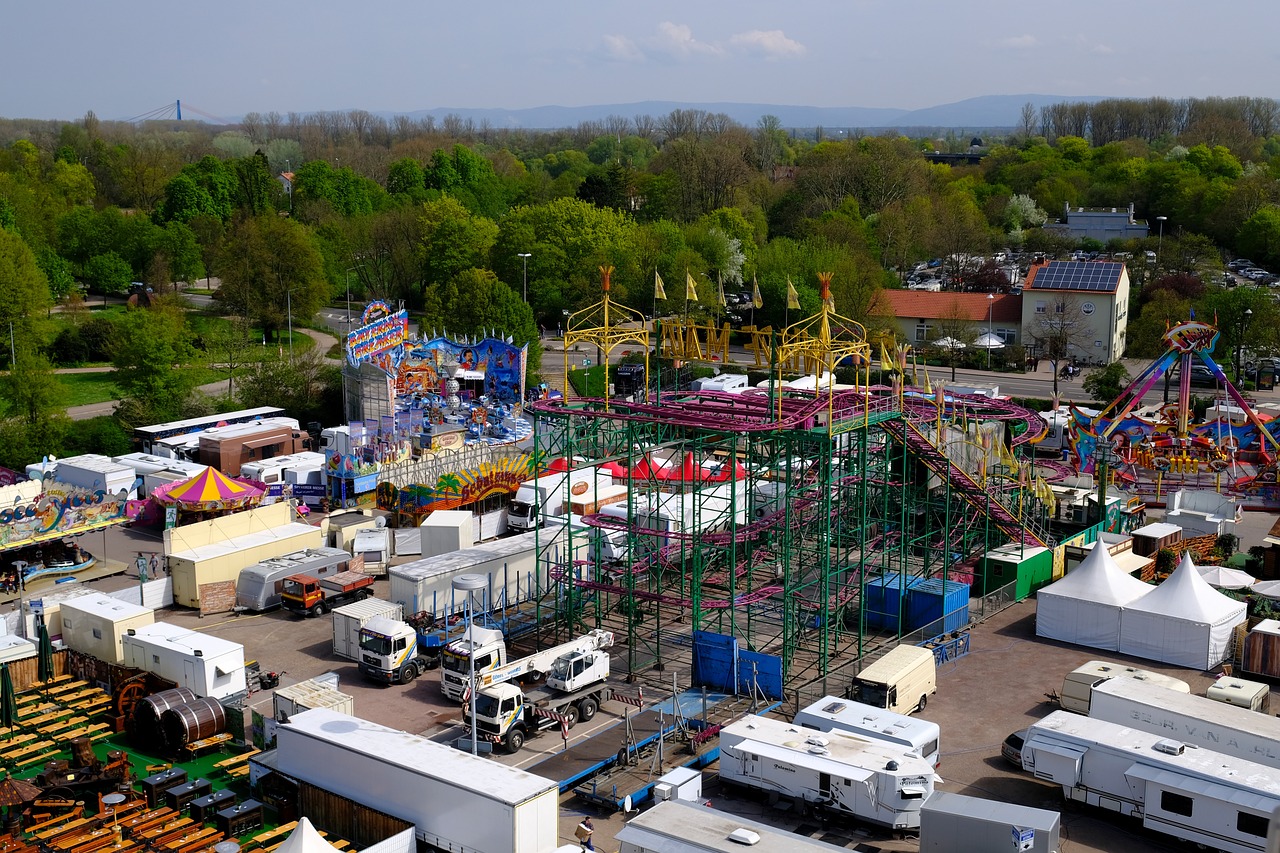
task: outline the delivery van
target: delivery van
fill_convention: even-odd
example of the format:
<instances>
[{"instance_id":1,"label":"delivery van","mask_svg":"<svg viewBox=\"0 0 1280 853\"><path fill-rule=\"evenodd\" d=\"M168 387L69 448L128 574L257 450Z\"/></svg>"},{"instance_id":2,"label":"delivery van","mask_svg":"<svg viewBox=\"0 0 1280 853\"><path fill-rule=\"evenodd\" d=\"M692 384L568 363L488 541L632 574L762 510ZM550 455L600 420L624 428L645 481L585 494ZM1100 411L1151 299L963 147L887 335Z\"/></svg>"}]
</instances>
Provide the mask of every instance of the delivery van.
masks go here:
<instances>
[{"instance_id":1,"label":"delivery van","mask_svg":"<svg viewBox=\"0 0 1280 853\"><path fill-rule=\"evenodd\" d=\"M924 710L928 701L928 696L936 692L936 667L933 651L919 646L899 645L864 669L855 677L851 686L850 698L870 706L903 714Z\"/></svg>"},{"instance_id":2,"label":"delivery van","mask_svg":"<svg viewBox=\"0 0 1280 853\"><path fill-rule=\"evenodd\" d=\"M1061 709L1088 715L1093 688L1111 678L1122 677L1143 681L1184 693L1190 693L1190 685L1176 678L1112 662L1092 660L1066 674L1059 700Z\"/></svg>"}]
</instances>

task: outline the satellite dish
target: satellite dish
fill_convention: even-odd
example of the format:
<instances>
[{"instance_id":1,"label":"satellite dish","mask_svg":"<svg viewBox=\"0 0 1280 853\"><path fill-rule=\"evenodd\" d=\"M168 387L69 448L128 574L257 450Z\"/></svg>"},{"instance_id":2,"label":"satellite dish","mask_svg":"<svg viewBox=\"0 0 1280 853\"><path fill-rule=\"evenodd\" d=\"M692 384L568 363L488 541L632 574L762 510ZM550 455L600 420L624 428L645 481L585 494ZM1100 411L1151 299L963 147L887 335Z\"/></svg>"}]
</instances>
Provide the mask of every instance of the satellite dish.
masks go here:
<instances>
[{"instance_id":1,"label":"satellite dish","mask_svg":"<svg viewBox=\"0 0 1280 853\"><path fill-rule=\"evenodd\" d=\"M382 529L386 527L387 523L386 518L380 516L375 519L375 528Z\"/></svg>"},{"instance_id":2,"label":"satellite dish","mask_svg":"<svg viewBox=\"0 0 1280 853\"><path fill-rule=\"evenodd\" d=\"M633 809L633 803L631 795L627 795L624 799L623 805L623 809L624 813L630 813Z\"/></svg>"}]
</instances>

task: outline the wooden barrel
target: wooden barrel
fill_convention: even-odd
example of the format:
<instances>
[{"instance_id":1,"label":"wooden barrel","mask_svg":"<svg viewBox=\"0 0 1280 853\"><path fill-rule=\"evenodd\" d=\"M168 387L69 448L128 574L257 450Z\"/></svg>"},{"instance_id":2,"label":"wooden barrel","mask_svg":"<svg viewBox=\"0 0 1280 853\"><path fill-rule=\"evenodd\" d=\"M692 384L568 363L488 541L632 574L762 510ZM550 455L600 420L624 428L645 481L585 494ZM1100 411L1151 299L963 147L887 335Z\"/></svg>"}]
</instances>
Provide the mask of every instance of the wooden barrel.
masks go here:
<instances>
[{"instance_id":1,"label":"wooden barrel","mask_svg":"<svg viewBox=\"0 0 1280 853\"><path fill-rule=\"evenodd\" d=\"M163 751L164 744L161 723L162 715L169 709L196 700L195 694L187 688L181 687L158 692L138 701L134 707L130 728L139 747L144 749L150 748L158 753Z\"/></svg>"},{"instance_id":2,"label":"wooden barrel","mask_svg":"<svg viewBox=\"0 0 1280 853\"><path fill-rule=\"evenodd\" d=\"M161 727L163 732L165 747L171 752L176 752L189 743L223 733L227 728L227 719L224 707L214 699L205 698L196 700L166 710L161 718Z\"/></svg>"}]
</instances>

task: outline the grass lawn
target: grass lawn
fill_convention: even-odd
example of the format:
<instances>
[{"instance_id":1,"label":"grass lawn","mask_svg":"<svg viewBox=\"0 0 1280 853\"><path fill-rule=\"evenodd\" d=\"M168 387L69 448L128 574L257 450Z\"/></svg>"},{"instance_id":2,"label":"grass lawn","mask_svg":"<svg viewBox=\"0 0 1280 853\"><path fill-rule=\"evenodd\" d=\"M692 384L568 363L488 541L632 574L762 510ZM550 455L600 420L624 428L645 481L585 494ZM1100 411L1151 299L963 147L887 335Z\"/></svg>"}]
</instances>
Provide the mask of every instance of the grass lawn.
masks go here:
<instances>
[{"instance_id":1,"label":"grass lawn","mask_svg":"<svg viewBox=\"0 0 1280 853\"><path fill-rule=\"evenodd\" d=\"M57 378L65 390L63 403L67 408L117 399L118 394L113 373L82 373L80 374L60 374Z\"/></svg>"}]
</instances>

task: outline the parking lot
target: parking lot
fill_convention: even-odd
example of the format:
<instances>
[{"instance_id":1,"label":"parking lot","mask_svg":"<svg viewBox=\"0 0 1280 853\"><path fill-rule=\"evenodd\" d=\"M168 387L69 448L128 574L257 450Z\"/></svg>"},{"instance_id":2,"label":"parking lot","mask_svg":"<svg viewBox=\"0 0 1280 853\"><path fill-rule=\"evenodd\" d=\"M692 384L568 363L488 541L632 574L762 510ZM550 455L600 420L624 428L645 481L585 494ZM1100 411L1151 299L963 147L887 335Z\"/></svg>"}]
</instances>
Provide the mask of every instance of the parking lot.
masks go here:
<instances>
[{"instance_id":1,"label":"parking lot","mask_svg":"<svg viewBox=\"0 0 1280 853\"><path fill-rule=\"evenodd\" d=\"M1181 678L1201 695L1212 680L1211 675L1037 639L1034 632L1035 602L1026 600L973 628L970 654L944 666L938 676L939 689L922 716L940 724L942 731L941 764L942 790L1062 811L1061 790L1034 780L1006 763L1000 756L1000 744L1009 733L1024 728L1056 707L1046 695L1059 691L1066 672L1095 657L1125 662ZM301 619L280 611L254 616L210 616L202 619L194 611L176 610L161 618L245 644L247 657L259 660L263 668L283 672L285 685L328 672L338 673L341 690L353 696L357 716L447 742L463 734L457 706L442 697L434 671L408 686L379 686L363 682L354 663L332 655L332 619ZM894 839L873 827L825 826L755 802L721 797L712 772L708 774L704 793L713 806L862 850L917 850L915 840ZM1064 849L1146 851L1167 850L1167 845L1146 835L1134 822L1074 806L1063 812ZM534 740L517 756L497 755L494 760L526 767L564 748L559 736L548 734ZM592 723L578 726L571 733L575 741L617 721L626 707L610 701ZM596 814L598 846L603 850L616 850L612 836L622 824L622 816ZM563 801L561 832L567 844L582 808L570 796ZM256 711L271 713L269 692L249 697ZM377 595L386 596L387 581L378 581ZM115 578L100 583L117 587L127 579ZM1256 527L1268 519L1250 518Z\"/></svg>"}]
</instances>

